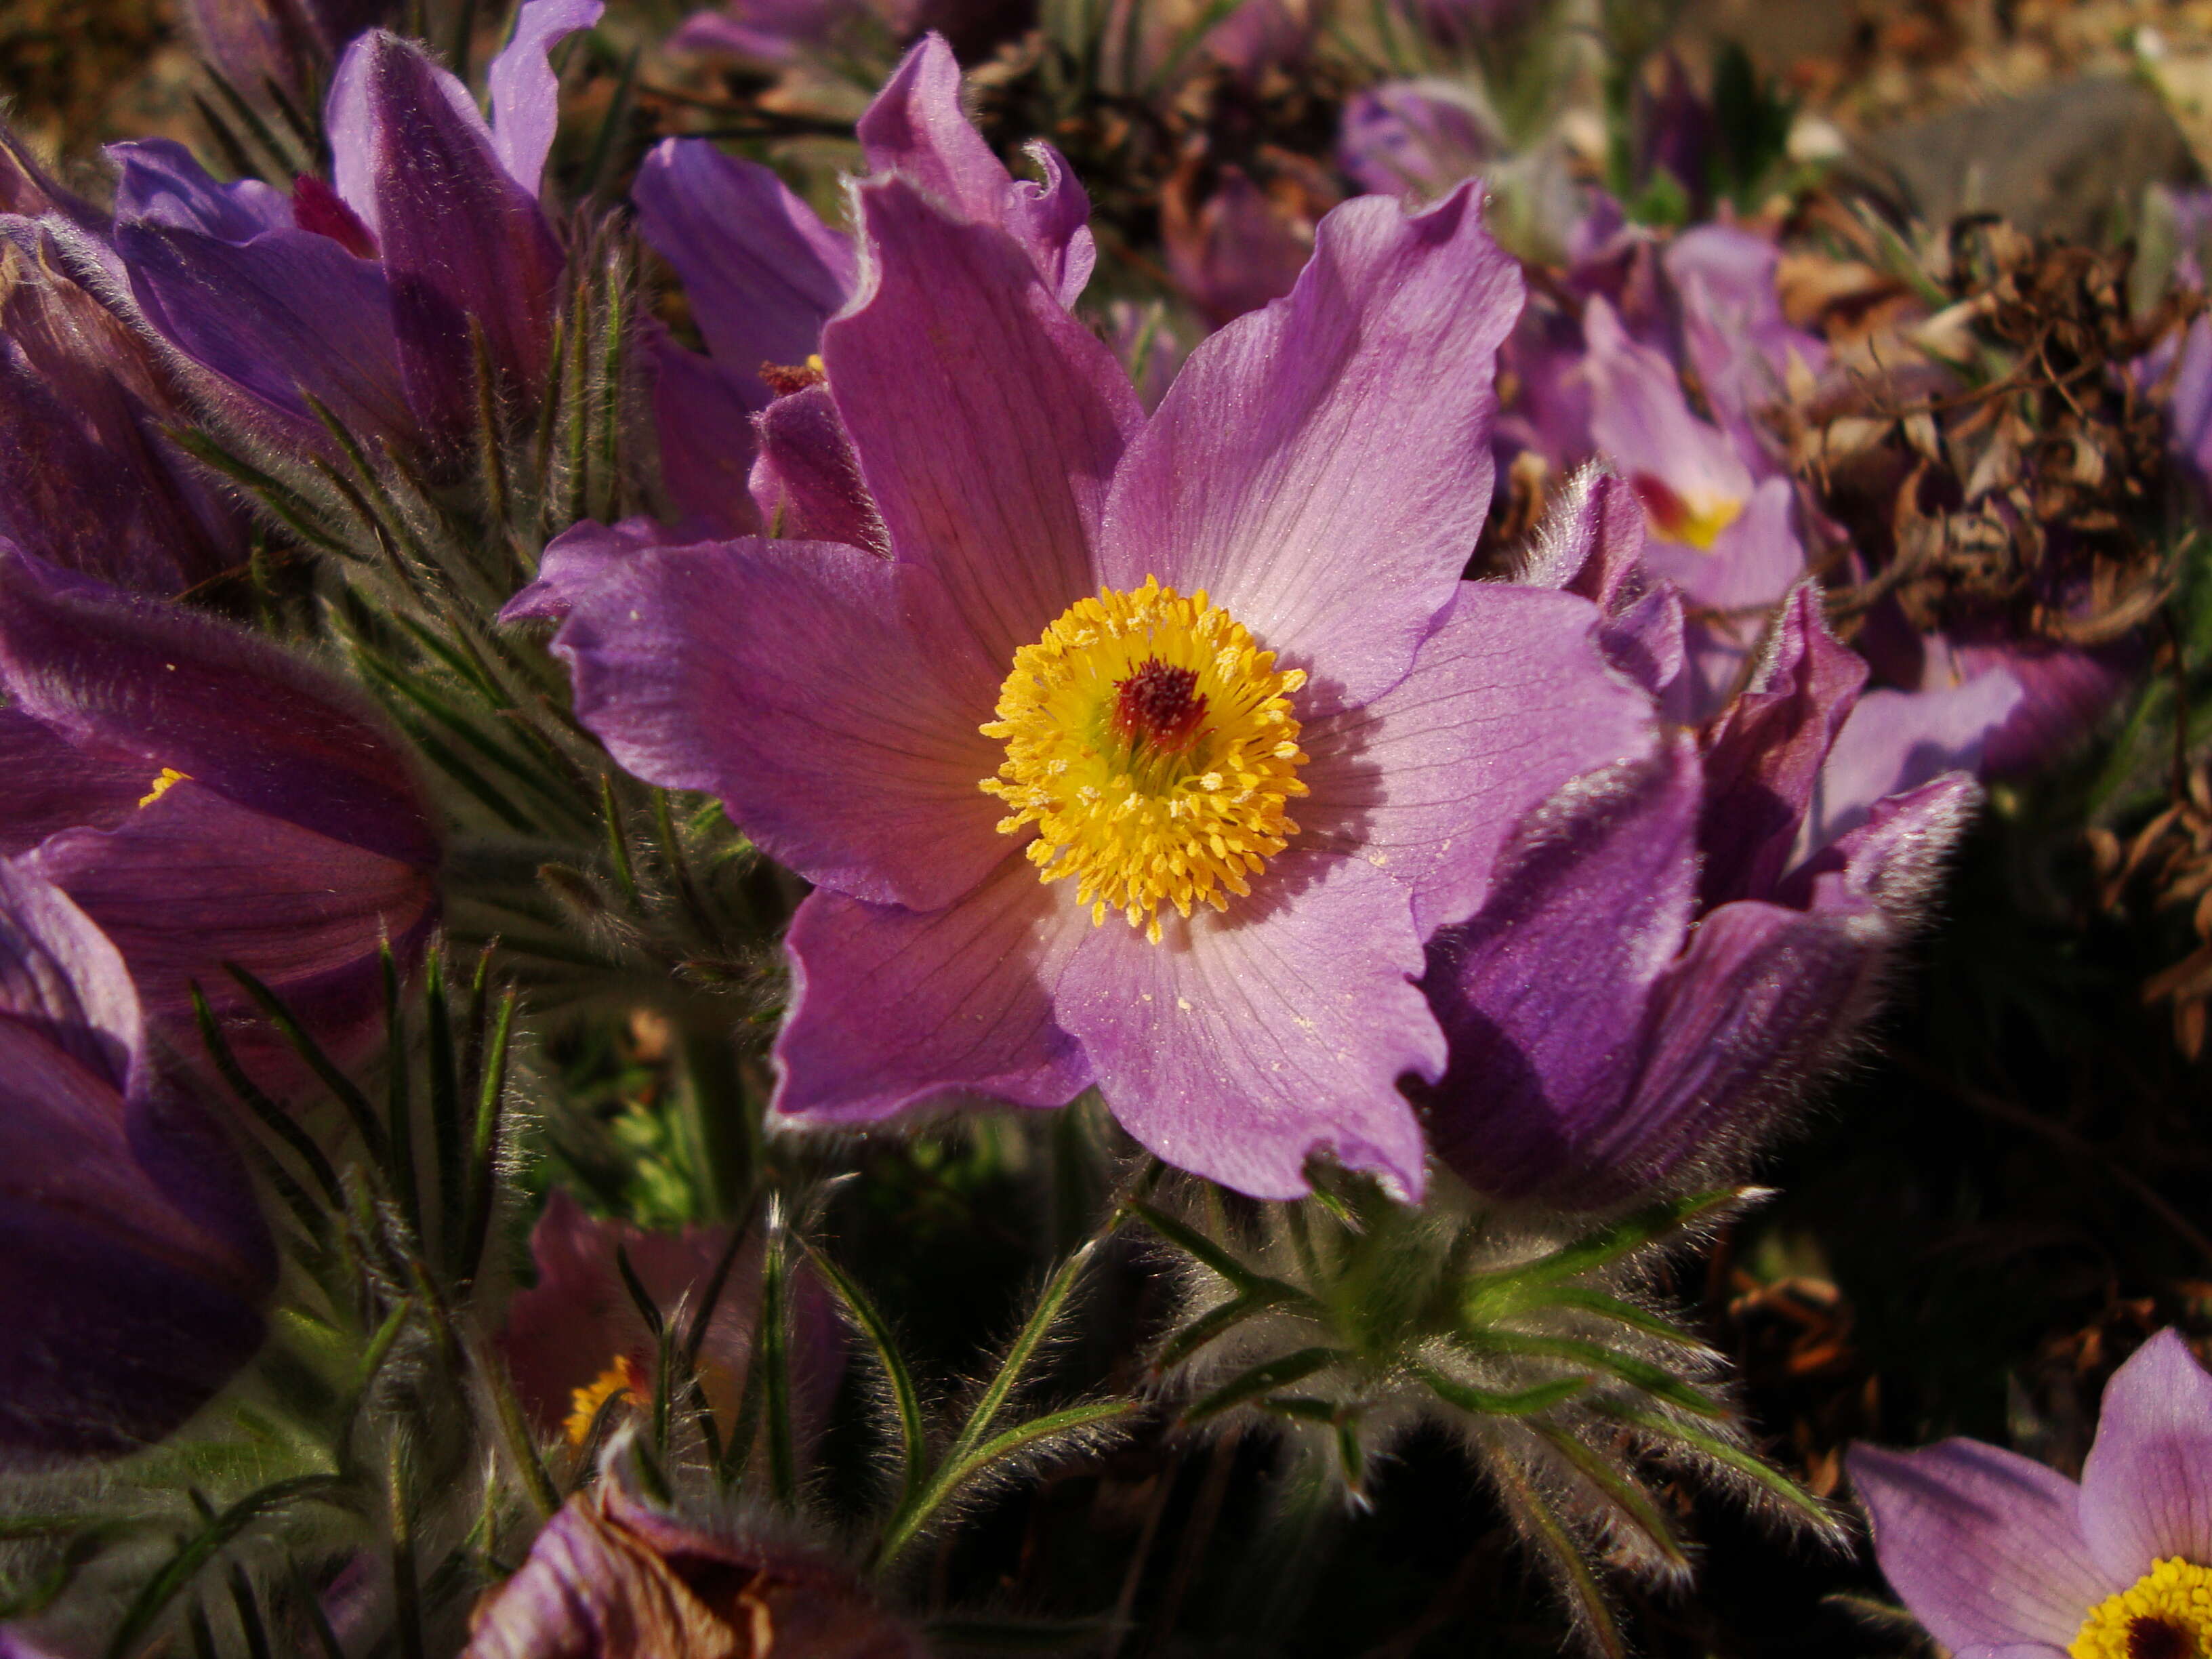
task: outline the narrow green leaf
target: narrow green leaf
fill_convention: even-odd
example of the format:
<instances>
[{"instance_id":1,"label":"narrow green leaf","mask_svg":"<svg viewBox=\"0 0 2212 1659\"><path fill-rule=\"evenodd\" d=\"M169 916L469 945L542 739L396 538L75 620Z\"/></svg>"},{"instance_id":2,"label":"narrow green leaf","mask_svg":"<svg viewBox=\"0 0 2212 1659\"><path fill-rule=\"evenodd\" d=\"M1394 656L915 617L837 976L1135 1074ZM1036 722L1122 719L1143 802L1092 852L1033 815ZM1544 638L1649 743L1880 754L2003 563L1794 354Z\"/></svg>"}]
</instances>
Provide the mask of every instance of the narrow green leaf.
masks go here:
<instances>
[{"instance_id":1,"label":"narrow green leaf","mask_svg":"<svg viewBox=\"0 0 2212 1659\"><path fill-rule=\"evenodd\" d=\"M427 1016L428 1092L440 1194L440 1242L450 1269L459 1271L465 1224L469 1179L465 1160L467 1133L462 1120L462 1086L447 985L445 949L442 941L434 944L426 955L423 999Z\"/></svg>"},{"instance_id":2,"label":"narrow green leaf","mask_svg":"<svg viewBox=\"0 0 2212 1659\"><path fill-rule=\"evenodd\" d=\"M1593 1271L1741 1200L1741 1188L1713 1190L1658 1203L1607 1224L1535 1261L1493 1273L1477 1276L1468 1282L1468 1296L1471 1303L1496 1290L1556 1283Z\"/></svg>"},{"instance_id":3,"label":"narrow green leaf","mask_svg":"<svg viewBox=\"0 0 2212 1659\"><path fill-rule=\"evenodd\" d=\"M1726 1407L1675 1376L1651 1364L1598 1344L1577 1339L1547 1337L1495 1329L1460 1333L1455 1340L1471 1351L1557 1358L1613 1376L1650 1396L1701 1418L1717 1419L1726 1416Z\"/></svg>"},{"instance_id":4,"label":"narrow green leaf","mask_svg":"<svg viewBox=\"0 0 2212 1659\"><path fill-rule=\"evenodd\" d=\"M1249 1294L1264 1284L1274 1284L1294 1295L1301 1294L1250 1269L1220 1246L1181 1220L1142 1201L1130 1203L1130 1212L1171 1244L1188 1254L1243 1294Z\"/></svg>"},{"instance_id":5,"label":"narrow green leaf","mask_svg":"<svg viewBox=\"0 0 2212 1659\"><path fill-rule=\"evenodd\" d=\"M1492 1460L1492 1473L1515 1512L1524 1521L1534 1543L1559 1571L1560 1588L1577 1621L1605 1659L1628 1659L1629 1650L1614 1617L1611 1603L1578 1540L1509 1457Z\"/></svg>"},{"instance_id":6,"label":"narrow green leaf","mask_svg":"<svg viewBox=\"0 0 2212 1659\"><path fill-rule=\"evenodd\" d=\"M389 1166L395 1199L409 1231L420 1245L423 1223L413 1142L413 1115L410 1085L410 1073L399 972L388 941L380 946L387 1039L387 1132L391 1148Z\"/></svg>"},{"instance_id":7,"label":"narrow green leaf","mask_svg":"<svg viewBox=\"0 0 2212 1659\"><path fill-rule=\"evenodd\" d=\"M1647 1492L1632 1478L1612 1465L1599 1453L1557 1425L1533 1425L1533 1431L1581 1474L1650 1542L1669 1571L1686 1571L1690 1561L1673 1528Z\"/></svg>"},{"instance_id":8,"label":"narrow green leaf","mask_svg":"<svg viewBox=\"0 0 2212 1659\"><path fill-rule=\"evenodd\" d=\"M371 1159L381 1167L387 1162L385 1137L368 1100L357 1086L341 1072L298 1022L281 1000L252 972L235 962L223 961L220 965L246 993L347 1112Z\"/></svg>"},{"instance_id":9,"label":"narrow green leaf","mask_svg":"<svg viewBox=\"0 0 2212 1659\"><path fill-rule=\"evenodd\" d=\"M343 1194L337 1174L319 1146L285 1109L253 1084L234 1056L198 981L190 986L196 1021L204 1045L217 1071L239 1099L302 1162L332 1207L343 1206Z\"/></svg>"},{"instance_id":10,"label":"narrow green leaf","mask_svg":"<svg viewBox=\"0 0 2212 1659\"><path fill-rule=\"evenodd\" d=\"M1528 1305L1571 1308L1590 1313L1607 1321L1686 1348L1703 1350L1708 1346L1698 1335L1664 1318L1601 1291L1578 1285L1559 1285L1545 1290L1533 1297Z\"/></svg>"},{"instance_id":11,"label":"narrow green leaf","mask_svg":"<svg viewBox=\"0 0 2212 1659\"><path fill-rule=\"evenodd\" d=\"M246 1647L247 1659L271 1659L271 1650L256 1589L240 1565L234 1561L229 1564L228 1577L231 1597Z\"/></svg>"},{"instance_id":12,"label":"narrow green leaf","mask_svg":"<svg viewBox=\"0 0 2212 1659\"><path fill-rule=\"evenodd\" d=\"M165 1565L146 1582L125 1613L106 1649L107 1659L125 1659L183 1588L208 1561L255 1521L295 1501L331 1492L342 1485L341 1476L313 1474L275 1482L246 1495L213 1518L177 1551Z\"/></svg>"},{"instance_id":13,"label":"narrow green leaf","mask_svg":"<svg viewBox=\"0 0 2212 1659\"><path fill-rule=\"evenodd\" d=\"M792 1419L787 1256L784 1232L777 1210L772 1206L764 1244L763 1294L757 1337L764 1376L763 1396L772 1498L786 1513L795 1512L797 1502L797 1455Z\"/></svg>"},{"instance_id":14,"label":"narrow green leaf","mask_svg":"<svg viewBox=\"0 0 2212 1659\"><path fill-rule=\"evenodd\" d=\"M462 1281L472 1283L481 1264L489 1232L494 1191L498 1139L508 1071L513 1025L520 995L510 990L501 999L483 1073L469 1156L471 1185L466 1229L459 1264Z\"/></svg>"},{"instance_id":15,"label":"narrow green leaf","mask_svg":"<svg viewBox=\"0 0 2212 1659\"><path fill-rule=\"evenodd\" d=\"M1342 1350L1317 1346L1301 1350L1253 1366L1187 1407L1181 1416L1185 1425L1202 1422L1225 1411L1305 1379L1333 1364L1350 1357Z\"/></svg>"},{"instance_id":16,"label":"narrow green leaf","mask_svg":"<svg viewBox=\"0 0 2212 1659\"><path fill-rule=\"evenodd\" d=\"M309 544L349 560L359 560L361 556L316 522L317 512L296 492L264 471L230 453L210 434L193 428L167 428L165 434L187 453L244 487L272 514Z\"/></svg>"},{"instance_id":17,"label":"narrow green leaf","mask_svg":"<svg viewBox=\"0 0 2212 1659\"><path fill-rule=\"evenodd\" d=\"M1832 1539L1841 1535L1837 1520L1819 1498L1754 1454L1698 1427L1657 1412L1613 1401L1601 1401L1594 1407L1603 1414L1658 1438L1674 1441L1749 1479Z\"/></svg>"},{"instance_id":18,"label":"narrow green leaf","mask_svg":"<svg viewBox=\"0 0 2212 1659\"><path fill-rule=\"evenodd\" d=\"M1550 1408L1587 1391L1595 1379L1588 1376L1571 1376L1543 1382L1519 1391L1492 1391L1461 1382L1426 1366L1414 1368L1417 1377L1441 1399L1460 1409L1479 1416L1507 1417L1527 1415Z\"/></svg>"},{"instance_id":19,"label":"narrow green leaf","mask_svg":"<svg viewBox=\"0 0 2212 1659\"><path fill-rule=\"evenodd\" d=\"M1152 1366L1156 1372L1166 1371L1252 1316L1292 1299L1304 1300L1301 1294L1276 1282L1261 1280L1249 1291L1208 1310L1168 1338Z\"/></svg>"},{"instance_id":20,"label":"narrow green leaf","mask_svg":"<svg viewBox=\"0 0 2212 1659\"><path fill-rule=\"evenodd\" d=\"M1070 1407L1044 1414L1000 1433L958 1455L948 1455L915 1504L896 1514L878 1556L885 1565L896 1559L923 1530L933 1516L963 1487L1000 1462L1031 1449L1053 1438L1117 1420L1139 1409L1134 1401L1119 1401Z\"/></svg>"},{"instance_id":21,"label":"narrow green leaf","mask_svg":"<svg viewBox=\"0 0 2212 1659\"><path fill-rule=\"evenodd\" d=\"M808 1245L808 1258L867 1339L890 1389L899 1421L901 1439L899 1506L904 1508L915 1498L930 1473L923 1414L919 1392L887 1321L857 1283L825 1253Z\"/></svg>"}]
</instances>

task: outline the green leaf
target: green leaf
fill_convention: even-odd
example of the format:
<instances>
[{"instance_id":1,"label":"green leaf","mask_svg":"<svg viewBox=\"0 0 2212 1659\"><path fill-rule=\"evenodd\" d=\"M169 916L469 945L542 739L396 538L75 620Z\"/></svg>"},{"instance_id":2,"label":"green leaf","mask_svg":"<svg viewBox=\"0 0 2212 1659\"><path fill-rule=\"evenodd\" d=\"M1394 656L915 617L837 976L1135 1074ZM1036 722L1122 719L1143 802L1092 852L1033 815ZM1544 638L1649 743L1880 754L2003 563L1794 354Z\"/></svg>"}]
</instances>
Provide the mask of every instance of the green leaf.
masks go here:
<instances>
[{"instance_id":1,"label":"green leaf","mask_svg":"<svg viewBox=\"0 0 2212 1659\"><path fill-rule=\"evenodd\" d=\"M1674 1441L1710 1460L1748 1478L1831 1540L1844 1535L1836 1518L1820 1498L1757 1455L1693 1425L1686 1424L1661 1413L1613 1401L1600 1401L1594 1407L1602 1414L1658 1438Z\"/></svg>"},{"instance_id":2,"label":"green leaf","mask_svg":"<svg viewBox=\"0 0 2212 1659\"><path fill-rule=\"evenodd\" d=\"M1607 1224L1535 1261L1468 1279L1466 1293L1469 1306L1498 1291L1558 1283L1596 1270L1741 1200L1744 1188L1729 1187L1656 1204Z\"/></svg>"},{"instance_id":3,"label":"green leaf","mask_svg":"<svg viewBox=\"0 0 2212 1659\"><path fill-rule=\"evenodd\" d=\"M1264 1279L1244 1293L1206 1312L1167 1339L1153 1364L1156 1371L1166 1371L1249 1318L1291 1300L1308 1300L1291 1287Z\"/></svg>"},{"instance_id":4,"label":"green leaf","mask_svg":"<svg viewBox=\"0 0 2212 1659\"><path fill-rule=\"evenodd\" d=\"M916 1498L930 1473L923 1413L918 1389L888 1322L860 1286L828 1254L808 1245L809 1259L867 1340L889 1387L900 1425L901 1449L898 1507L904 1508Z\"/></svg>"},{"instance_id":5,"label":"green leaf","mask_svg":"<svg viewBox=\"0 0 2212 1659\"><path fill-rule=\"evenodd\" d=\"M1628 1659L1629 1650L1614 1618L1611 1603L1578 1540L1509 1457L1492 1461L1492 1471L1504 1496L1525 1524L1532 1541L1551 1561L1559 1574L1559 1587L1577 1621L1605 1659Z\"/></svg>"},{"instance_id":6,"label":"green leaf","mask_svg":"<svg viewBox=\"0 0 2212 1659\"><path fill-rule=\"evenodd\" d=\"M1613 1376L1651 1397L1699 1417L1719 1419L1727 1414L1726 1407L1674 1375L1656 1365L1598 1344L1577 1339L1540 1336L1510 1331L1489 1330L1459 1334L1455 1340L1470 1351L1556 1358Z\"/></svg>"},{"instance_id":7,"label":"green leaf","mask_svg":"<svg viewBox=\"0 0 2212 1659\"><path fill-rule=\"evenodd\" d=\"M1669 1571L1682 1571L1688 1569L1689 1559L1673 1529L1650 1496L1633 1479L1608 1463L1601 1455L1557 1425L1533 1425L1534 1431L1547 1442L1650 1540Z\"/></svg>"},{"instance_id":8,"label":"green leaf","mask_svg":"<svg viewBox=\"0 0 2212 1659\"><path fill-rule=\"evenodd\" d=\"M331 1493L343 1484L341 1476L313 1474L275 1482L246 1496L214 1517L182 1547L143 1588L125 1613L106 1649L107 1659L126 1659L139 1640L200 1569L256 1520L298 1501Z\"/></svg>"},{"instance_id":9,"label":"green leaf","mask_svg":"<svg viewBox=\"0 0 2212 1659\"><path fill-rule=\"evenodd\" d=\"M1343 1350L1316 1346L1266 1361L1247 1370L1185 1408L1181 1419L1186 1424L1199 1423L1230 1409L1301 1381L1334 1363L1352 1358Z\"/></svg>"},{"instance_id":10,"label":"green leaf","mask_svg":"<svg viewBox=\"0 0 2212 1659\"><path fill-rule=\"evenodd\" d=\"M1591 1386L1594 1379L1587 1376L1563 1377L1514 1391L1493 1391L1462 1382L1426 1366L1415 1367L1415 1376L1437 1396L1455 1407L1479 1416L1505 1417L1525 1416L1553 1407L1581 1395Z\"/></svg>"},{"instance_id":11,"label":"green leaf","mask_svg":"<svg viewBox=\"0 0 2212 1659\"><path fill-rule=\"evenodd\" d=\"M370 1158L380 1165L386 1162L386 1138L365 1096L328 1057L270 989L241 964L225 960L221 966L248 994L347 1112Z\"/></svg>"}]
</instances>

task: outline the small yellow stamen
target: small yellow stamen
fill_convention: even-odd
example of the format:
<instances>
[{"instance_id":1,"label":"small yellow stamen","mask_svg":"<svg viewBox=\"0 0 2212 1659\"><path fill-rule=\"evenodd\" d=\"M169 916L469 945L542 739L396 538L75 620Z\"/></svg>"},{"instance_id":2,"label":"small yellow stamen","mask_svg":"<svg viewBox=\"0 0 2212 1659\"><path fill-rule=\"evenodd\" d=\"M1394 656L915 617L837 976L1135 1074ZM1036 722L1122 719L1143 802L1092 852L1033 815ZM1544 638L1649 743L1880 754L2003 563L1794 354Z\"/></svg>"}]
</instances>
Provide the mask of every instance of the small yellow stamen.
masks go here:
<instances>
[{"instance_id":1,"label":"small yellow stamen","mask_svg":"<svg viewBox=\"0 0 2212 1659\"><path fill-rule=\"evenodd\" d=\"M2212 1570L2175 1557L2156 1560L2150 1572L2124 1590L2114 1594L2093 1609L2067 1650L2072 1659L2212 1659Z\"/></svg>"},{"instance_id":2,"label":"small yellow stamen","mask_svg":"<svg viewBox=\"0 0 2212 1659\"><path fill-rule=\"evenodd\" d=\"M1703 551L1711 551L1720 536L1741 517L1746 503L1734 496L1702 491L1683 495L1654 476L1638 473L1632 478L1632 485L1644 506L1650 529L1663 538L1687 544Z\"/></svg>"},{"instance_id":3,"label":"small yellow stamen","mask_svg":"<svg viewBox=\"0 0 2212 1659\"><path fill-rule=\"evenodd\" d=\"M649 1398L641 1367L628 1355L621 1355L589 1385L572 1390L572 1410L562 1425L568 1444L581 1448L589 1438L593 1425L608 1401L619 1396L633 1409L643 1409Z\"/></svg>"},{"instance_id":4,"label":"small yellow stamen","mask_svg":"<svg viewBox=\"0 0 2212 1659\"><path fill-rule=\"evenodd\" d=\"M177 783L190 781L189 775L172 768L164 768L152 783L149 793L141 798L137 804L140 808L149 806L160 799Z\"/></svg>"},{"instance_id":5,"label":"small yellow stamen","mask_svg":"<svg viewBox=\"0 0 2212 1659\"><path fill-rule=\"evenodd\" d=\"M1199 902L1224 911L1298 830L1284 811L1286 799L1309 793L1296 772L1306 762L1290 698L1307 680L1303 670L1277 671L1273 653L1257 648L1248 630L1200 592L1187 598L1149 578L1134 592L1108 590L1074 604L1016 656L985 735L1006 741L1007 761L980 787L1013 809L997 826L1002 833L1037 832L1026 853L1044 881L1078 878L1077 900L1099 925L1114 911L1158 943L1164 903L1187 919Z\"/></svg>"}]
</instances>

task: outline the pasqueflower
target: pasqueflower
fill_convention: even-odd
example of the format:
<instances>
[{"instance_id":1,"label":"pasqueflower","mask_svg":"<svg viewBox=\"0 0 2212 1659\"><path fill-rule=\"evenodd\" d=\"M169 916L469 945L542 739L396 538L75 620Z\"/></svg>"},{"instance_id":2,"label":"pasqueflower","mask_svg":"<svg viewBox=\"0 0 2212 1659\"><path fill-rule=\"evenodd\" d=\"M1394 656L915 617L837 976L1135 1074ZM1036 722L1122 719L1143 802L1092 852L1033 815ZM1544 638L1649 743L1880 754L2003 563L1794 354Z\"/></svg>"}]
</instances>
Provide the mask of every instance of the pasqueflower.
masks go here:
<instances>
[{"instance_id":1,"label":"pasqueflower","mask_svg":"<svg viewBox=\"0 0 2212 1659\"><path fill-rule=\"evenodd\" d=\"M264 1332L260 1305L275 1282L275 1253L240 1158L209 1116L156 1066L132 979L115 946L60 890L23 865L0 861L0 1468L125 1454L167 1433L202 1405L256 1351Z\"/></svg>"},{"instance_id":2,"label":"pasqueflower","mask_svg":"<svg viewBox=\"0 0 2212 1659\"><path fill-rule=\"evenodd\" d=\"M1452 1043L1445 1079L1422 1093L1437 1150L1472 1186L1494 1192L1544 1191L1579 1203L1610 1201L1685 1164L1713 1166L1771 1131L1778 1115L1848 1044L1870 1011L1891 953L1912 931L1978 792L1961 771L1934 775L1946 751L1923 726L1877 719L1854 757L1839 751L1868 671L1826 630L1814 588L1802 585L1785 605L1745 690L1704 731L1676 732L1659 752L1579 780L1519 826L1500 856L1499 877L1482 912L1431 941L1426 988ZM1686 669L1680 597L1640 563L1644 527L1629 486L1586 475L1577 482L1523 579L1585 591L1606 611L1605 646L1615 662L1661 697Z\"/></svg>"},{"instance_id":3,"label":"pasqueflower","mask_svg":"<svg viewBox=\"0 0 2212 1659\"><path fill-rule=\"evenodd\" d=\"M1307 1156L1322 1149L1413 1195L1423 1185L1423 1137L1397 1079L1439 1073L1443 1036L1413 984L1427 935L1480 908L1511 825L1575 775L1644 752L1654 738L1648 697L1601 662L1586 599L1460 578L1490 501L1493 358L1519 305L1519 273L1484 231L1471 189L1419 216L1370 198L1331 214L1294 293L1202 343L1149 421L1109 350L1067 312L1025 246L1000 226L954 216L897 175L860 188L865 289L823 334L827 382L892 556L825 542L744 541L635 555L578 599L553 647L573 665L578 714L630 770L662 786L712 792L757 843L817 884L792 925L793 1002L775 1045L781 1121L853 1125L951 1097L1054 1107L1095 1082L1135 1138L1171 1162L1260 1197L1303 1193Z\"/></svg>"},{"instance_id":4,"label":"pasqueflower","mask_svg":"<svg viewBox=\"0 0 2212 1659\"><path fill-rule=\"evenodd\" d=\"M2186 1659L2212 1650L2212 1382L2178 1332L2159 1334L2117 1371L2106 1389L2098 1431L2078 1484L2018 1453L1960 1437L1906 1453L1855 1445L1846 1457L1851 1480L1872 1520L1876 1556L1893 1588L1929 1632L1959 1659Z\"/></svg>"},{"instance_id":5,"label":"pasqueflower","mask_svg":"<svg viewBox=\"0 0 2212 1659\"><path fill-rule=\"evenodd\" d=\"M477 338L501 392L533 407L542 392L565 258L538 195L557 120L557 87L545 55L557 40L597 20L600 0L530 0L519 11L514 40L489 68L494 118L487 124L467 90L414 44L380 30L354 41L336 73L325 112L332 155L331 181L302 176L289 197L254 179L217 185L179 144L157 139L111 149L120 167L113 244L137 305L154 328L287 441L326 442L312 398L368 442L453 441L474 430L480 406Z\"/></svg>"},{"instance_id":6,"label":"pasqueflower","mask_svg":"<svg viewBox=\"0 0 2212 1659\"><path fill-rule=\"evenodd\" d=\"M325 1038L337 1039L381 1011L380 947L387 942L404 955L426 936L434 915L441 837L398 736L356 694L267 641L204 616L64 572L0 545L0 766L9 783L0 800L0 853L65 890L123 952L149 1018L189 1033L194 980L218 1008L248 1006L223 966L234 961L261 978Z\"/></svg>"}]
</instances>

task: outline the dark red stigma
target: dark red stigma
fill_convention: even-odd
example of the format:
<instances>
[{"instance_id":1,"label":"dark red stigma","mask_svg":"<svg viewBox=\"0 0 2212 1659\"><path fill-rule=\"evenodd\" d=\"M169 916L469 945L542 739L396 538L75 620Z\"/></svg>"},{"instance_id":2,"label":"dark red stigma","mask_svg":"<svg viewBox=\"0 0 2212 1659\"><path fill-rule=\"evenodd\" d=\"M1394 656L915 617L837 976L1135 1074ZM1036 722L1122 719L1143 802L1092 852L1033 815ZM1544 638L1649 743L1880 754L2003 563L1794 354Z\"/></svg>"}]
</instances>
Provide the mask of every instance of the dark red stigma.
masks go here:
<instances>
[{"instance_id":1,"label":"dark red stigma","mask_svg":"<svg viewBox=\"0 0 2212 1659\"><path fill-rule=\"evenodd\" d=\"M376 239L356 212L329 185L313 175L302 174L295 178L291 207L296 228L333 240L357 257L376 258L379 250Z\"/></svg>"},{"instance_id":2,"label":"dark red stigma","mask_svg":"<svg viewBox=\"0 0 2212 1659\"><path fill-rule=\"evenodd\" d=\"M2191 1633L2168 1620L2155 1615L2142 1615L2131 1619L2127 1628L2127 1659L2196 1659L2197 1650Z\"/></svg>"},{"instance_id":3,"label":"dark red stigma","mask_svg":"<svg viewBox=\"0 0 2212 1659\"><path fill-rule=\"evenodd\" d=\"M1113 724L1117 735L1131 744L1143 743L1173 753L1187 748L1197 734L1206 711L1206 699L1195 692L1198 673L1194 669L1169 665L1156 657L1147 659L1128 677L1117 682Z\"/></svg>"}]
</instances>

